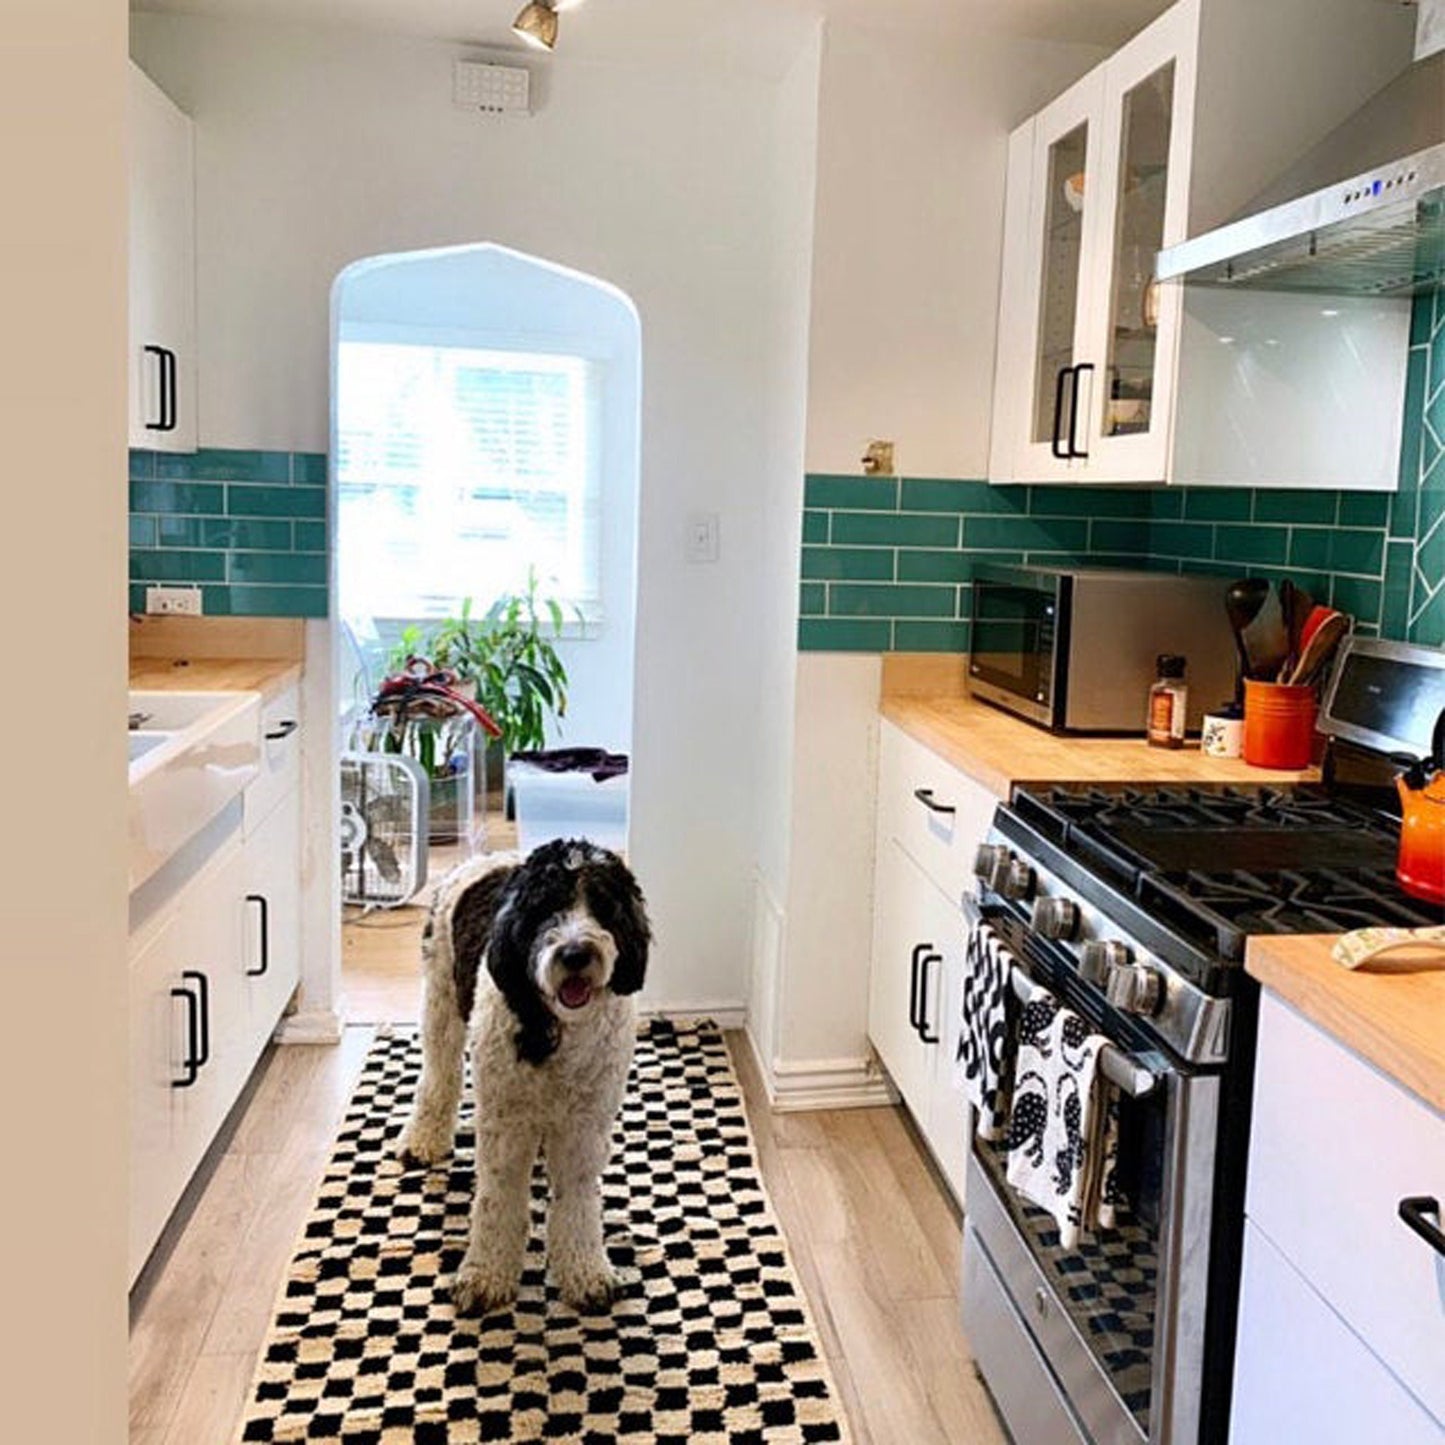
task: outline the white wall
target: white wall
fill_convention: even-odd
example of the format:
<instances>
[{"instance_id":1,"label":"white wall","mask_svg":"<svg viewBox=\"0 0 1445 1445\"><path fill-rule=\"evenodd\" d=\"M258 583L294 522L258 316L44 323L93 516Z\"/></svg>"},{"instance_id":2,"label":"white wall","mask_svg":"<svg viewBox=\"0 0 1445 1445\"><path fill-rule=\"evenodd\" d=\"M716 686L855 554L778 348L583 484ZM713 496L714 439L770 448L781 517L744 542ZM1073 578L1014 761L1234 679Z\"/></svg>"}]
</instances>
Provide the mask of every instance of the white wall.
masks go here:
<instances>
[{"instance_id":1,"label":"white wall","mask_svg":"<svg viewBox=\"0 0 1445 1445\"><path fill-rule=\"evenodd\" d=\"M599 537L600 615L582 638L567 637L556 644L569 676L569 712L549 734L549 745L594 746L630 752L634 674L632 648L635 614L637 512L639 471L640 337L637 315L629 300L611 288L490 246L361 263L339 281L335 306L343 335L401 335L436 343L584 353L604 369L604 405L599 434L600 502ZM498 590L495 580L475 578L474 603L483 610ZM339 561L345 562L344 530L338 530Z\"/></svg>"},{"instance_id":2,"label":"white wall","mask_svg":"<svg viewBox=\"0 0 1445 1445\"><path fill-rule=\"evenodd\" d=\"M970 478L986 474L998 295L1007 137L1013 128L1100 59L1100 49L973 32L966 37L832 24L826 30L822 57L806 469L859 474L858 460L870 437L893 439L903 475ZM774 1089L797 1098L875 1100L876 1086L865 1068L879 670L877 658L816 654L798 657L791 797L793 842L779 974L769 1001L777 1025L754 1036Z\"/></svg>"},{"instance_id":3,"label":"white wall","mask_svg":"<svg viewBox=\"0 0 1445 1445\"><path fill-rule=\"evenodd\" d=\"M788 130L783 84L765 77L707 68L708 58L651 67L552 62L537 116L496 122L450 105L452 46L354 33L137 14L132 29L136 58L197 122L200 423L205 444L279 448L324 448L327 438L328 288L343 266L369 255L491 240L609 281L634 299L642 322L644 375L631 853L651 903L658 940L651 1001L739 1005L744 997L758 841L786 833L786 800L767 782L787 769L770 761L787 739L787 696L759 698L759 657L774 656L795 625L796 545L786 557L777 537L796 536L800 448L789 449L773 408L798 391L795 375L802 310L788 286L805 271L808 243L795 197L812 186L813 152ZM698 509L721 514L721 562L706 567L684 561L685 521Z\"/></svg>"},{"instance_id":4,"label":"white wall","mask_svg":"<svg viewBox=\"0 0 1445 1445\"><path fill-rule=\"evenodd\" d=\"M6 192L0 235L0 302L7 340L0 357L0 410L6 441L7 556L0 587L18 667L22 629L51 639L73 691L68 703L31 697L6 709L0 732L7 765L4 789L7 836L0 882L7 1029L0 1064L6 1160L0 1250L7 1328L0 1363L4 1437L66 1445L117 1445L125 1439L127 1118L126 843L126 92L125 9L113 0L46 0L7 7L0 51L0 169Z\"/></svg>"}]
</instances>

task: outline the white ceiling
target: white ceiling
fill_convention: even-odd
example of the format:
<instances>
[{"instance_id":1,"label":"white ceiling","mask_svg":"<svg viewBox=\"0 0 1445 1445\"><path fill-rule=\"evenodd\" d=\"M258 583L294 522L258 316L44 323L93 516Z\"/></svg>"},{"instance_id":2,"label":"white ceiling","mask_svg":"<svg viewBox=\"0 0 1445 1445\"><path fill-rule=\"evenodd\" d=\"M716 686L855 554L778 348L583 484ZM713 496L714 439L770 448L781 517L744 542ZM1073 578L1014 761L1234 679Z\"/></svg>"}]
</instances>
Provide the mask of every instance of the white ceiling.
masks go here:
<instances>
[{"instance_id":1,"label":"white ceiling","mask_svg":"<svg viewBox=\"0 0 1445 1445\"><path fill-rule=\"evenodd\" d=\"M659 54L710 53L771 69L765 60L800 39L811 19L822 12L848 22L887 28L918 25L955 37L977 28L1115 46L1168 6L1169 0L590 0L563 15L558 54L590 59L617 59ZM517 47L509 25L523 0L131 0L132 10L346 26L503 48Z\"/></svg>"}]
</instances>

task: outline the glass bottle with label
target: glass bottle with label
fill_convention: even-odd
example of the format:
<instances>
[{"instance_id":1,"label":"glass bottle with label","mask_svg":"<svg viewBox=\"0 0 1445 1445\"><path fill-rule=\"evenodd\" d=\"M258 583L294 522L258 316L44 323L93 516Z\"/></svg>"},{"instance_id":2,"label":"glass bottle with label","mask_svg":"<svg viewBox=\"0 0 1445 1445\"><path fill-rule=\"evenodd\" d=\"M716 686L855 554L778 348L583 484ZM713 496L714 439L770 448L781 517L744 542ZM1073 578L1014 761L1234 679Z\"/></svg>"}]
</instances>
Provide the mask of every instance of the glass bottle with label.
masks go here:
<instances>
[{"instance_id":1,"label":"glass bottle with label","mask_svg":"<svg viewBox=\"0 0 1445 1445\"><path fill-rule=\"evenodd\" d=\"M1156 679L1149 692L1147 714L1147 742L1153 746L1176 749L1184 745L1188 692L1185 681L1186 659L1180 655L1162 654L1156 658Z\"/></svg>"}]
</instances>

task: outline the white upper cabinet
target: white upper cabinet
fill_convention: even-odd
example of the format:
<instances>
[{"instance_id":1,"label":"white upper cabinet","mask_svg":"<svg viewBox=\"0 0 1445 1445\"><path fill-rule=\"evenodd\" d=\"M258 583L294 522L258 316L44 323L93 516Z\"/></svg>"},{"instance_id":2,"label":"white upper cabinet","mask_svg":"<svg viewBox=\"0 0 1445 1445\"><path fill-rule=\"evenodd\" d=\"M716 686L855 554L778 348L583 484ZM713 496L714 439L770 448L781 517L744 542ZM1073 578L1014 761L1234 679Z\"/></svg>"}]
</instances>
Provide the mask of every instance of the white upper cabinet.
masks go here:
<instances>
[{"instance_id":1,"label":"white upper cabinet","mask_svg":"<svg viewBox=\"0 0 1445 1445\"><path fill-rule=\"evenodd\" d=\"M1158 251L1228 220L1275 175L1410 61L1409 22L1368 0L1182 0L1012 135L989 477L996 482L1162 483L1394 487L1402 412L1409 302L1340 305L1315 297L1223 296L1154 281Z\"/></svg>"},{"instance_id":2,"label":"white upper cabinet","mask_svg":"<svg viewBox=\"0 0 1445 1445\"><path fill-rule=\"evenodd\" d=\"M130 257L129 440L131 447L180 452L194 451L197 443L193 122L132 62L129 81Z\"/></svg>"}]
</instances>

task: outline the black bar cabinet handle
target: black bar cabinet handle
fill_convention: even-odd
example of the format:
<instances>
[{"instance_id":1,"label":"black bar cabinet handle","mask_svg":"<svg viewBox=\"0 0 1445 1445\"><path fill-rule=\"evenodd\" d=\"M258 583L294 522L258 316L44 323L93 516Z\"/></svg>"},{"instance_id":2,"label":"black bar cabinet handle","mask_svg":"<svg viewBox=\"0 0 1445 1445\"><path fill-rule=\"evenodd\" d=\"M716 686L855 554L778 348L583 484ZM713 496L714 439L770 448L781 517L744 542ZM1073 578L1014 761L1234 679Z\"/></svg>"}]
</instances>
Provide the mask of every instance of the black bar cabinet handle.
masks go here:
<instances>
[{"instance_id":1,"label":"black bar cabinet handle","mask_svg":"<svg viewBox=\"0 0 1445 1445\"><path fill-rule=\"evenodd\" d=\"M1071 366L1060 369L1056 378L1056 387L1051 440L1051 449L1054 457L1061 460L1069 460L1070 452L1064 449L1062 433L1062 414L1064 397L1069 377L1074 374L1075 368Z\"/></svg>"},{"instance_id":2,"label":"black bar cabinet handle","mask_svg":"<svg viewBox=\"0 0 1445 1445\"><path fill-rule=\"evenodd\" d=\"M250 894L246 896L246 902L258 904L260 911L260 966L255 969L247 969L245 972L247 977L258 977L266 975L269 968L269 901L264 895Z\"/></svg>"},{"instance_id":3,"label":"black bar cabinet handle","mask_svg":"<svg viewBox=\"0 0 1445 1445\"><path fill-rule=\"evenodd\" d=\"M918 1037L926 1044L937 1044L941 1037L936 1033L930 1033L926 1010L927 1004L928 970L931 964L942 961L942 956L936 952L928 945L929 950L922 959L920 971Z\"/></svg>"},{"instance_id":4,"label":"black bar cabinet handle","mask_svg":"<svg viewBox=\"0 0 1445 1445\"><path fill-rule=\"evenodd\" d=\"M197 970L183 970L182 975L183 980L193 980L198 984L200 1017L199 1040L199 1053L195 1061L198 1069L208 1063L210 1058L209 1019L209 985L207 975Z\"/></svg>"},{"instance_id":5,"label":"black bar cabinet handle","mask_svg":"<svg viewBox=\"0 0 1445 1445\"><path fill-rule=\"evenodd\" d=\"M157 360L157 374L159 385L159 403L160 415L156 421L148 421L144 423L146 429L158 431L168 430L167 419L167 376L166 349L155 345L148 344L143 347L143 354L156 356Z\"/></svg>"},{"instance_id":6,"label":"black bar cabinet handle","mask_svg":"<svg viewBox=\"0 0 1445 1445\"><path fill-rule=\"evenodd\" d=\"M916 944L912 951L910 969L910 987L909 1020L910 1026L916 1033L919 1029L919 963L921 954L931 946L927 944Z\"/></svg>"},{"instance_id":7,"label":"black bar cabinet handle","mask_svg":"<svg viewBox=\"0 0 1445 1445\"><path fill-rule=\"evenodd\" d=\"M956 807L952 805L941 804L936 801L932 789L921 788L914 790L913 796L932 813L944 815L955 815L957 811Z\"/></svg>"},{"instance_id":8,"label":"black bar cabinet handle","mask_svg":"<svg viewBox=\"0 0 1445 1445\"><path fill-rule=\"evenodd\" d=\"M270 741L279 741L293 734L299 727L299 721L288 719L280 722L277 728L265 734L265 738Z\"/></svg>"},{"instance_id":9,"label":"black bar cabinet handle","mask_svg":"<svg viewBox=\"0 0 1445 1445\"><path fill-rule=\"evenodd\" d=\"M1079 450L1076 445L1079 404L1080 381L1085 372L1092 373L1096 370L1093 363L1084 363L1073 368L1074 374L1068 438L1068 457L1075 459L1086 459L1090 456L1088 450Z\"/></svg>"},{"instance_id":10,"label":"black bar cabinet handle","mask_svg":"<svg viewBox=\"0 0 1445 1445\"><path fill-rule=\"evenodd\" d=\"M178 417L178 366L176 352L167 348L167 360L169 376L168 392L169 400L169 430L176 430Z\"/></svg>"},{"instance_id":11,"label":"black bar cabinet handle","mask_svg":"<svg viewBox=\"0 0 1445 1445\"><path fill-rule=\"evenodd\" d=\"M1445 1230L1441 1226L1441 1207L1439 1199L1429 1196L1416 1196L1403 1199L1398 1206L1399 1217L1407 1226L1429 1244L1439 1254L1445 1257Z\"/></svg>"},{"instance_id":12,"label":"black bar cabinet handle","mask_svg":"<svg viewBox=\"0 0 1445 1445\"><path fill-rule=\"evenodd\" d=\"M187 1038L186 1055L182 1065L186 1072L184 1078L171 1080L171 1088L187 1088L195 1084L199 1071L199 1065L196 1057L199 1013L199 1002L194 992L187 987L173 987L170 991L171 997L185 1000L187 1007Z\"/></svg>"}]
</instances>

